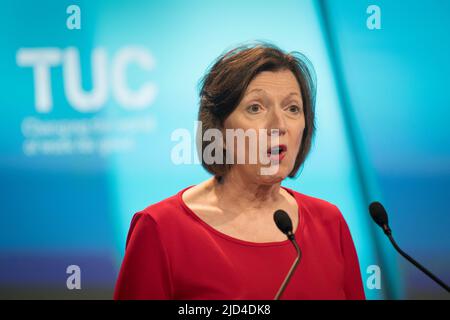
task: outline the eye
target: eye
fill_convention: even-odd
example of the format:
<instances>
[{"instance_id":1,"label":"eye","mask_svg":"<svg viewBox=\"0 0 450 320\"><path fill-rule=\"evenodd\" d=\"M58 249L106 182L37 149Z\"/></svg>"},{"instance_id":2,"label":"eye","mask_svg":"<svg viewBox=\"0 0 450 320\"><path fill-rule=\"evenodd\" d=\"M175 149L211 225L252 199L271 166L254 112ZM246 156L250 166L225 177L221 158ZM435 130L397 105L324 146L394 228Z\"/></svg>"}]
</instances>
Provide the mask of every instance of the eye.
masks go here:
<instances>
[{"instance_id":1,"label":"eye","mask_svg":"<svg viewBox=\"0 0 450 320\"><path fill-rule=\"evenodd\" d=\"M247 111L250 113L254 113L252 114L258 113L261 109L260 105L256 104L253 104L247 107Z\"/></svg>"},{"instance_id":2,"label":"eye","mask_svg":"<svg viewBox=\"0 0 450 320\"><path fill-rule=\"evenodd\" d=\"M295 105L292 105L288 107L288 111L295 114L300 113L301 109L299 106Z\"/></svg>"}]
</instances>

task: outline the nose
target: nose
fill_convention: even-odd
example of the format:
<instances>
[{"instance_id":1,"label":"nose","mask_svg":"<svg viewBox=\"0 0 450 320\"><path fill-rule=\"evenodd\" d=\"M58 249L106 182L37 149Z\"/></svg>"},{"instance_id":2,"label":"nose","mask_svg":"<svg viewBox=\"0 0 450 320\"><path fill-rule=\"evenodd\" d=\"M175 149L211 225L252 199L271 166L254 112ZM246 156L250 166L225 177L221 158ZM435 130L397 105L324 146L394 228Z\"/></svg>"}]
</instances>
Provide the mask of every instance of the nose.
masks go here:
<instances>
[{"instance_id":1,"label":"nose","mask_svg":"<svg viewBox=\"0 0 450 320\"><path fill-rule=\"evenodd\" d=\"M269 114L268 133L269 136L275 135L282 136L287 133L286 132L287 128L286 127L285 118L283 117L282 110L279 108L273 108Z\"/></svg>"}]
</instances>

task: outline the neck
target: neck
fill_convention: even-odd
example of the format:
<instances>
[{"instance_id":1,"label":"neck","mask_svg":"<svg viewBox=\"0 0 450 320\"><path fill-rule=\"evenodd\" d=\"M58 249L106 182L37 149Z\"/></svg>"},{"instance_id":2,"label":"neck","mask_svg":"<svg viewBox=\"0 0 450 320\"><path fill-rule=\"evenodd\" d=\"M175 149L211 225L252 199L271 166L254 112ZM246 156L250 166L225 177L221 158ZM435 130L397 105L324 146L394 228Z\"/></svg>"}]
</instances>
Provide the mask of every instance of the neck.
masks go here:
<instances>
[{"instance_id":1,"label":"neck","mask_svg":"<svg viewBox=\"0 0 450 320\"><path fill-rule=\"evenodd\" d=\"M245 179L245 175L236 173L231 169L220 184L216 179L213 178L214 190L219 203L236 206L239 209L245 210L254 209L260 209L265 207L272 206L282 199L280 182L273 184L263 184Z\"/></svg>"}]
</instances>

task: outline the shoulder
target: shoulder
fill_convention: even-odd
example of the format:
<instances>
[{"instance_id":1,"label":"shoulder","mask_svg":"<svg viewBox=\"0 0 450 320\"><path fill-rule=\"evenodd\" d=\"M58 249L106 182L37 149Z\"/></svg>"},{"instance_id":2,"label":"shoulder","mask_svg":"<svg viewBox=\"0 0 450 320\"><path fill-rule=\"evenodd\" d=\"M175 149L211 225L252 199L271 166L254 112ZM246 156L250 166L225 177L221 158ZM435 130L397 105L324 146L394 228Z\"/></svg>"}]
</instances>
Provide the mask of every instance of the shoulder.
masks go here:
<instances>
[{"instance_id":1,"label":"shoulder","mask_svg":"<svg viewBox=\"0 0 450 320\"><path fill-rule=\"evenodd\" d=\"M180 216L179 213L183 211L183 208L180 200L182 192L188 188L185 188L174 194L155 203L149 205L143 209L139 211L134 214L133 219L138 219L144 217L147 219L151 220L157 225L165 225L173 223L178 219L173 218Z\"/></svg>"}]
</instances>

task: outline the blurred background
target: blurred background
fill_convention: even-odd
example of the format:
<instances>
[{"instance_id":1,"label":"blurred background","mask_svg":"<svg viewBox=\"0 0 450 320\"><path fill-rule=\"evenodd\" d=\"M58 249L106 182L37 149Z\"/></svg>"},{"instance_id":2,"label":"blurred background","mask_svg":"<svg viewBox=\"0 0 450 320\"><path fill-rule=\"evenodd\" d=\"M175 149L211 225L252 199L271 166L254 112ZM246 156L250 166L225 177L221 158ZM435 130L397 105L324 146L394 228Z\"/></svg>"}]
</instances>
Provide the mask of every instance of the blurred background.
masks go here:
<instances>
[{"instance_id":1,"label":"blurred background","mask_svg":"<svg viewBox=\"0 0 450 320\"><path fill-rule=\"evenodd\" d=\"M450 94L446 86L450 83L449 2L440 0L420 1L347 0L207 1L92 0L88 1L42 0L1 0L0 14L0 299L111 299L118 271L124 254L126 236L133 213L210 177L195 159L195 135L198 106L198 82L217 56L239 44L259 40L271 42L286 51L300 51L310 59L317 73L317 133L313 149L298 177L286 180L284 185L303 193L324 199L337 205L348 222L359 257L366 295L370 299L448 299L448 294L397 254L371 219L366 208L371 201L378 200L386 206L395 238L401 247L445 281L450 282L449 212L446 202L450 197ZM81 288L70 290L67 285L72 265L79 266ZM192 147L184 153L183 163L177 161L177 146L187 142ZM380 285L373 286L373 266L379 267Z\"/></svg>"}]
</instances>

